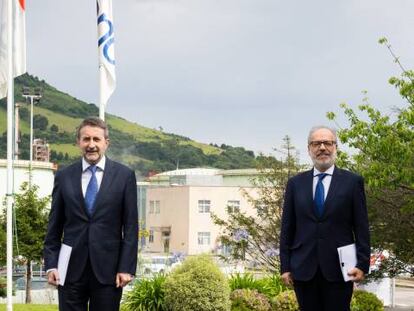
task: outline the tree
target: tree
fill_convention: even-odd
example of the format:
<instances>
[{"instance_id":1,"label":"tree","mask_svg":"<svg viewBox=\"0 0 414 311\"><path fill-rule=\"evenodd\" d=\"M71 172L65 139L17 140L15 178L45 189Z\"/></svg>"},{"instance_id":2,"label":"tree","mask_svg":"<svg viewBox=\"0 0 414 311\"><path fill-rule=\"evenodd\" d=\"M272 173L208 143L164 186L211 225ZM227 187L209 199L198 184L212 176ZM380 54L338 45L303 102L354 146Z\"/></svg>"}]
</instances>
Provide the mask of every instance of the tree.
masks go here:
<instances>
[{"instance_id":1,"label":"tree","mask_svg":"<svg viewBox=\"0 0 414 311\"><path fill-rule=\"evenodd\" d=\"M286 135L281 151L283 155L280 160L270 156L266 156L262 155L257 158L257 163L258 175L252 179L253 186L258 189L258 196L254 197L243 191L245 195L254 208L255 213L252 217L241 211L228 209L228 220L223 220L212 214L213 222L221 227L221 233L220 238L222 245L229 246L231 254L230 258L251 261L274 273L279 270L278 250L279 244L279 237L283 204L283 198L287 181L290 177L294 175L302 168L299 164L295 149L291 142L290 138Z\"/></svg>"},{"instance_id":2,"label":"tree","mask_svg":"<svg viewBox=\"0 0 414 311\"><path fill-rule=\"evenodd\" d=\"M29 110L25 107L20 107L19 110L19 116L22 121L25 121L30 122L29 115L30 115Z\"/></svg>"},{"instance_id":3,"label":"tree","mask_svg":"<svg viewBox=\"0 0 414 311\"><path fill-rule=\"evenodd\" d=\"M382 262L376 275L380 276L385 272L392 276L404 272L414 275L414 148L414 71L404 69L399 60L394 54L387 40L383 38L380 43L385 44L402 70L401 77L391 77L389 83L396 87L403 99L409 103L403 108L395 110L392 115L382 113L371 105L367 98L363 98L363 104L358 107L358 111L353 110L345 104L340 105L349 122L349 126L339 130L338 135L342 142L357 151L353 154L349 155L343 152L339 158L341 165L359 173L364 177L367 187L367 199L370 223L372 247L380 254L384 251L390 252L390 257ZM330 112L327 117L332 120L336 119L335 113Z\"/></svg>"},{"instance_id":4,"label":"tree","mask_svg":"<svg viewBox=\"0 0 414 311\"><path fill-rule=\"evenodd\" d=\"M46 117L42 115L36 114L33 118L33 125L34 129L46 130L48 125L48 121L47 117Z\"/></svg>"},{"instance_id":5,"label":"tree","mask_svg":"<svg viewBox=\"0 0 414 311\"><path fill-rule=\"evenodd\" d=\"M59 132L59 129L57 125L56 124L52 124L50 127L50 131L55 133Z\"/></svg>"},{"instance_id":6,"label":"tree","mask_svg":"<svg viewBox=\"0 0 414 311\"><path fill-rule=\"evenodd\" d=\"M27 267L26 282L26 303L31 303L31 277L32 273L31 268L32 261L40 262L43 256L42 252L43 248L43 244L46 232L48 219L47 212L47 207L50 201L50 197L39 198L38 193L38 185L33 185L29 186L28 182L24 182L21 187L21 193L15 195L15 214L16 234L17 234L14 253L23 257Z\"/></svg>"}]
</instances>

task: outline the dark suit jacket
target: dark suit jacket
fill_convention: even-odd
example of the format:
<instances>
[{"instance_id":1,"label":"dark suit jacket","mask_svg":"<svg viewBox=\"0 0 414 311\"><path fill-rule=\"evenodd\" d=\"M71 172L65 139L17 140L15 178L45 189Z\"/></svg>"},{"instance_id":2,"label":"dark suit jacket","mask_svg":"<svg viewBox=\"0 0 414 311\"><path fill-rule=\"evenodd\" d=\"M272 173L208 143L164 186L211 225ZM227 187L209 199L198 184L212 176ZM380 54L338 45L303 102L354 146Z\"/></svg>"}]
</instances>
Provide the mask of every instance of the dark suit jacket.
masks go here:
<instances>
[{"instance_id":1,"label":"dark suit jacket","mask_svg":"<svg viewBox=\"0 0 414 311\"><path fill-rule=\"evenodd\" d=\"M81 183L82 161L77 162L57 172L55 179L48 228L44 245L44 251L45 269L57 268L59 251L62 242L72 247L72 251L66 278L66 282L75 282L80 278L89 257L93 271L101 284L115 284L116 273L122 272L134 275L136 270L137 255L138 224L136 179L133 171L122 165L106 158L106 162L103 177L95 203L94 214L90 218L85 209Z\"/></svg>"},{"instance_id":2,"label":"dark suit jacket","mask_svg":"<svg viewBox=\"0 0 414 311\"><path fill-rule=\"evenodd\" d=\"M300 173L289 180L286 188L282 220L280 247L281 273L291 272L294 280L306 281L311 279L315 274L319 265L322 273L328 281L340 281L344 279L341 273L337 248L356 242L357 252L357 267L367 274L369 269L370 249L368 221L363 178L348 171L335 167L332 177L330 187L325 201L323 215L319 218L316 213L316 207L313 201L313 170Z\"/></svg>"}]
</instances>

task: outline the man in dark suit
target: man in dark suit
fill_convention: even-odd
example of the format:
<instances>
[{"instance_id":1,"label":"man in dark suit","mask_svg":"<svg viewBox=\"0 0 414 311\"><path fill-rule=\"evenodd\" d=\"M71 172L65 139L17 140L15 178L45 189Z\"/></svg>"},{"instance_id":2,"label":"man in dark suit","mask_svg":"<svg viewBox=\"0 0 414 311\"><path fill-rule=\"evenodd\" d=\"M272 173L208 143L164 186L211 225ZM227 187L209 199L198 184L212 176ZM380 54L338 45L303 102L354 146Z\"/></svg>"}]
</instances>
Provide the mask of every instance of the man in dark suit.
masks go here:
<instances>
[{"instance_id":1,"label":"man in dark suit","mask_svg":"<svg viewBox=\"0 0 414 311\"><path fill-rule=\"evenodd\" d=\"M349 310L354 285L351 281L345 282L341 271L337 247L356 243L357 263L348 273L354 283L361 281L369 270L370 248L368 221L363 179L359 176L348 171L340 169L334 165L337 151L337 141L336 132L328 127L320 126L311 129L308 139L308 151L314 165L313 169L299 174L289 179L286 188L282 219L280 246L280 255L282 279L286 284L294 286L296 296L302 311L336 311Z\"/></svg>"},{"instance_id":2,"label":"man in dark suit","mask_svg":"<svg viewBox=\"0 0 414 311\"><path fill-rule=\"evenodd\" d=\"M72 247L66 278L63 286L58 286L59 298L59 310L86 311L89 303L89 310L108 311L119 310L122 288L131 281L136 270L138 226L136 180L134 171L105 157L105 151L109 145L108 128L100 118L91 117L84 120L77 130L77 143L83 155L81 160L57 172L55 178L48 228L44 245L44 259L50 284L59 285L58 258L62 243Z\"/></svg>"}]
</instances>

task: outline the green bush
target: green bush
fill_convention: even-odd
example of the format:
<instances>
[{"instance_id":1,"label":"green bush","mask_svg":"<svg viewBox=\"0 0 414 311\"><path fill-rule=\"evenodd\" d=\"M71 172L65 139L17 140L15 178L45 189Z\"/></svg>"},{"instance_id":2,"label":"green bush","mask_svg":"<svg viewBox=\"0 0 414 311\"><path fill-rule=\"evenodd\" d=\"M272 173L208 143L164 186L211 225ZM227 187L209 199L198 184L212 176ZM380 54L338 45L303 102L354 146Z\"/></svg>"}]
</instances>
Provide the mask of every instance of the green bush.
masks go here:
<instances>
[{"instance_id":1,"label":"green bush","mask_svg":"<svg viewBox=\"0 0 414 311\"><path fill-rule=\"evenodd\" d=\"M198 255L200 256L190 257L185 260L182 265L175 268L170 275L168 275L163 287L165 292L165 303L167 307L173 311L226 311L230 310L230 289L227 281L224 275L208 255Z\"/></svg>"},{"instance_id":2,"label":"green bush","mask_svg":"<svg viewBox=\"0 0 414 311\"><path fill-rule=\"evenodd\" d=\"M266 295L268 299L277 296L281 292L288 289L283 283L279 275L275 274L270 276L259 279L254 279L253 275L248 273L242 274L237 273L231 276L229 280L229 284L232 291L239 289L252 289L256 290L260 293Z\"/></svg>"},{"instance_id":3,"label":"green bush","mask_svg":"<svg viewBox=\"0 0 414 311\"><path fill-rule=\"evenodd\" d=\"M383 303L379 300L375 294L368 292L360 290L356 290L353 294L351 302L351 311L383 311L384 309Z\"/></svg>"},{"instance_id":4,"label":"green bush","mask_svg":"<svg viewBox=\"0 0 414 311\"><path fill-rule=\"evenodd\" d=\"M276 296L280 293L284 291L288 290L288 288L283 282L279 274L273 274L273 275L259 279L257 280L258 290L261 293L265 295L270 299Z\"/></svg>"},{"instance_id":5,"label":"green bush","mask_svg":"<svg viewBox=\"0 0 414 311\"><path fill-rule=\"evenodd\" d=\"M233 291L239 289L255 289L259 291L260 293L260 289L261 285L254 278L252 274L248 273L240 274L241 273L237 273L230 276L229 280L229 284L231 291Z\"/></svg>"},{"instance_id":6,"label":"green bush","mask_svg":"<svg viewBox=\"0 0 414 311\"><path fill-rule=\"evenodd\" d=\"M163 274L156 274L150 279L137 279L131 291L125 293L123 298L123 302L121 308L122 311L163 311L167 310L164 304L164 292L163 285L167 277Z\"/></svg>"},{"instance_id":7,"label":"green bush","mask_svg":"<svg viewBox=\"0 0 414 311\"><path fill-rule=\"evenodd\" d=\"M0 298L6 298L7 296L7 279L4 277L0 277ZM12 294L14 297L16 291L16 287L14 283L13 282L12 289Z\"/></svg>"},{"instance_id":8,"label":"green bush","mask_svg":"<svg viewBox=\"0 0 414 311\"><path fill-rule=\"evenodd\" d=\"M7 283L6 278L2 277L0 277L0 298L5 298L7 295Z\"/></svg>"},{"instance_id":9,"label":"green bush","mask_svg":"<svg viewBox=\"0 0 414 311\"><path fill-rule=\"evenodd\" d=\"M272 305L272 310L277 311L299 311L299 307L295 294L293 290L287 290L280 293L271 301Z\"/></svg>"},{"instance_id":10,"label":"green bush","mask_svg":"<svg viewBox=\"0 0 414 311\"><path fill-rule=\"evenodd\" d=\"M238 310L239 311L245 310L254 311L271 311L271 306L267 297L256 290L252 289L237 289L232 292L230 297L232 304L232 311Z\"/></svg>"}]
</instances>

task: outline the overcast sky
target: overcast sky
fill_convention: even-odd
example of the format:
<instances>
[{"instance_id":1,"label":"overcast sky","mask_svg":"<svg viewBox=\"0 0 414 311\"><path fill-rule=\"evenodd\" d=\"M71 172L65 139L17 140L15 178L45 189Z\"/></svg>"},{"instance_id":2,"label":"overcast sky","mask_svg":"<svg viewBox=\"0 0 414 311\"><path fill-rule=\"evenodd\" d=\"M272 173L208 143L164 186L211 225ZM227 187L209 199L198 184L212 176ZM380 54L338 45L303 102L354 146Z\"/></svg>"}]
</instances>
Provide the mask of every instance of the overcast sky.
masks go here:
<instances>
[{"instance_id":1,"label":"overcast sky","mask_svg":"<svg viewBox=\"0 0 414 311\"><path fill-rule=\"evenodd\" d=\"M399 74L399 69L394 63L386 48L377 43L380 37L387 36L395 51L408 68L414 68L414 0L324 0L302 1L258 0L113 0L117 86L106 111L151 128L163 127L164 131L186 136L205 143L224 143L266 153L272 152L272 148L280 145L283 137L288 134L300 151L302 160L307 161L306 138L309 128L318 124L333 125L326 118L326 111L340 112L339 103L345 102L354 107L361 103L361 90L367 90L371 103L385 112L405 104L387 81L390 76ZM98 99L96 5L93 0L74 0L68 1L42 0L26 2L27 52L28 71L60 89L84 101L96 103ZM341 125L347 126L342 118Z\"/></svg>"}]
</instances>

